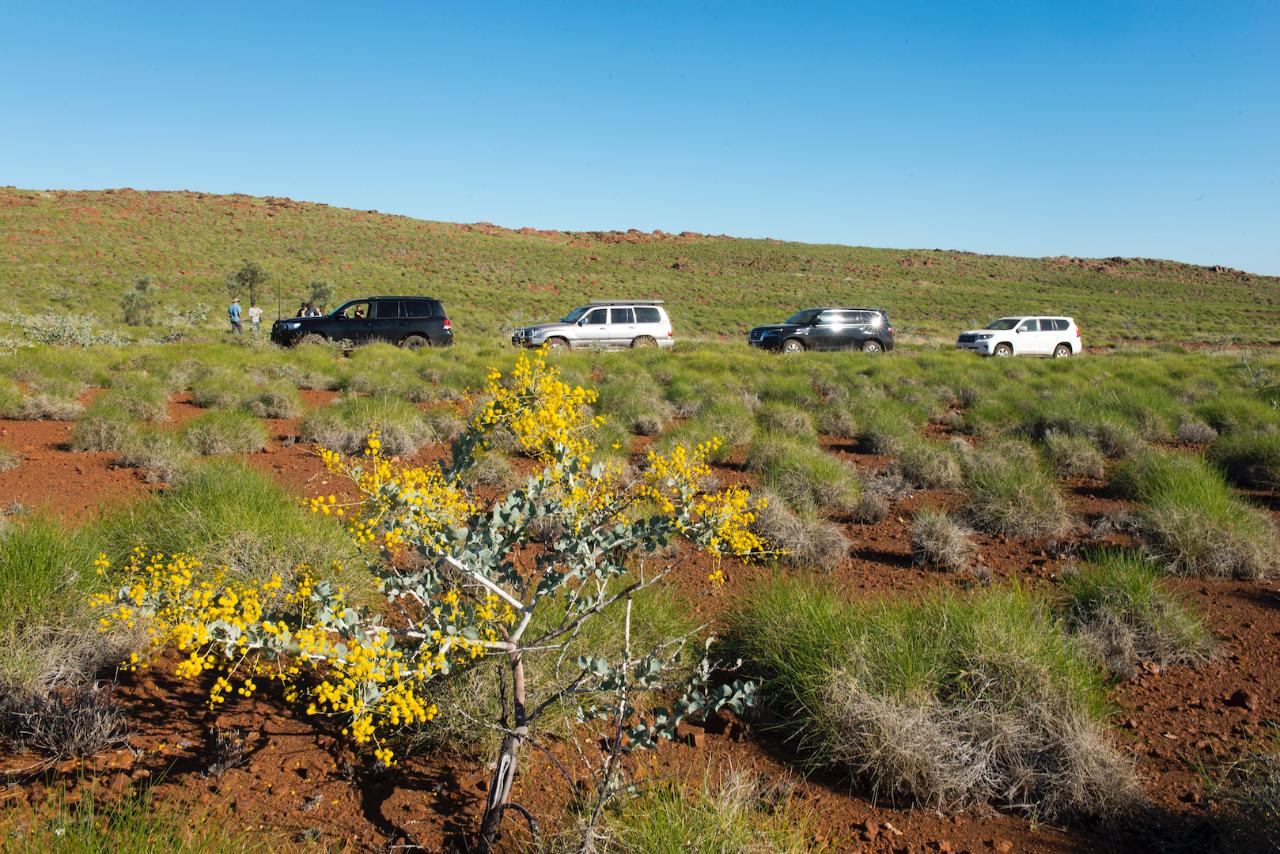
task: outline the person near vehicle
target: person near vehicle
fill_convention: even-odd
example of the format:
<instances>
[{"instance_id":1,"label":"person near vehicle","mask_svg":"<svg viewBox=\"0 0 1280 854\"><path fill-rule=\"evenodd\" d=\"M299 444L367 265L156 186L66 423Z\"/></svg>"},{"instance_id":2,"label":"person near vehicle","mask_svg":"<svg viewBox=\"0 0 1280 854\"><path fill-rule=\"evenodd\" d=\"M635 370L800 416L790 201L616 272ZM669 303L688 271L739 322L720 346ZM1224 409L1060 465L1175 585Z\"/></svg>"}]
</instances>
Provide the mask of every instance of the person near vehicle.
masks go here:
<instances>
[{"instance_id":1,"label":"person near vehicle","mask_svg":"<svg viewBox=\"0 0 1280 854\"><path fill-rule=\"evenodd\" d=\"M295 317L306 317L310 316L309 312L310 308L309 304L305 302L301 302Z\"/></svg>"},{"instance_id":2,"label":"person near vehicle","mask_svg":"<svg viewBox=\"0 0 1280 854\"><path fill-rule=\"evenodd\" d=\"M263 310L253 301L248 311L248 315L251 326L251 329L254 334L259 334L261 327L261 321Z\"/></svg>"},{"instance_id":3,"label":"person near vehicle","mask_svg":"<svg viewBox=\"0 0 1280 854\"><path fill-rule=\"evenodd\" d=\"M311 317L318 317L322 316L322 312L311 303L308 303L306 307L306 316Z\"/></svg>"},{"instance_id":4,"label":"person near vehicle","mask_svg":"<svg viewBox=\"0 0 1280 854\"><path fill-rule=\"evenodd\" d=\"M231 327L232 334L242 334L242 315L240 303L238 297L233 299L228 309L228 316Z\"/></svg>"}]
</instances>

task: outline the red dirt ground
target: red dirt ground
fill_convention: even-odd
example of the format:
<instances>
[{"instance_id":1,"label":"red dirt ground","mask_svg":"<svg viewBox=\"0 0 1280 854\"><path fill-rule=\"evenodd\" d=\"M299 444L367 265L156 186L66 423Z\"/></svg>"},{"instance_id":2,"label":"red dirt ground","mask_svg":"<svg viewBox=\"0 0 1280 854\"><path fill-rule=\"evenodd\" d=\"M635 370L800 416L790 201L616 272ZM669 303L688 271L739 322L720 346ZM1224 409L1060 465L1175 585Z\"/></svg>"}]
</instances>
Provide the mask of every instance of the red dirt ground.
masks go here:
<instances>
[{"instance_id":1,"label":"red dirt ground","mask_svg":"<svg viewBox=\"0 0 1280 854\"><path fill-rule=\"evenodd\" d=\"M814 849L896 851L1143 851L1189 845L1204 839L1213 804L1203 771L1250 753L1280 717L1280 593L1275 582L1181 579L1172 583L1204 616L1220 642L1216 656L1203 667L1148 668L1112 691L1121 749L1131 754L1152 801L1147 812L1116 829L1057 828L987 809L950 817L874 803L839 779L805 778L792 768L791 750L736 723L689 729L691 744L670 744L636 759L632 773L637 780L693 779L731 767L757 771L766 780L786 781L811 818ZM37 802L46 786L67 786L73 800L89 785L115 792L149 782L160 794L332 845L339 850L374 850L411 841L429 851L461 850L477 822L489 774L485 761L462 755L419 755L391 773L371 771L348 752L334 733L299 715L269 693L209 713L200 688L172 680L163 664L139 674L122 674L116 693L135 727L134 752L125 750L15 776L23 783L1 791L9 800ZM112 467L113 455L65 451L70 423L0 421L0 442L26 458L16 469L0 473L0 506L15 501L82 521L104 504L133 499L152 490L131 471ZM855 546L846 561L822 580L856 596L924 592L942 584L974 583L912 566L908 538L910 514L922 505L958 505L960 495L924 490L894 500L888 518L875 525L844 524ZM272 421L269 449L244 458L297 494L314 495L335 490L311 448L295 443L298 421ZM1045 545L978 535L980 559L996 584L1012 579L1050 586L1070 561ZM548 824L561 814L570 789L550 760L538 751L528 751L513 796ZM1086 522L1126 507L1098 482L1070 482L1072 509ZM694 609L710 620L764 569L732 566L727 587ZM245 764L214 774L213 732L243 731ZM706 559L690 558L677 571L677 583L691 592L708 593ZM842 442L823 440L827 448L869 474L888 465L887 459L861 454ZM0 756L0 771L16 772L39 761L36 756ZM175 426L200 411L179 397L170 409ZM723 482L750 481L739 465L717 471ZM1251 497L1277 514L1278 496L1255 492ZM547 750L571 765L569 745L551 742ZM308 406L323 405L332 395L306 392ZM437 458L444 449L429 448L420 457ZM522 837L514 836L506 846L516 851Z\"/></svg>"}]
</instances>

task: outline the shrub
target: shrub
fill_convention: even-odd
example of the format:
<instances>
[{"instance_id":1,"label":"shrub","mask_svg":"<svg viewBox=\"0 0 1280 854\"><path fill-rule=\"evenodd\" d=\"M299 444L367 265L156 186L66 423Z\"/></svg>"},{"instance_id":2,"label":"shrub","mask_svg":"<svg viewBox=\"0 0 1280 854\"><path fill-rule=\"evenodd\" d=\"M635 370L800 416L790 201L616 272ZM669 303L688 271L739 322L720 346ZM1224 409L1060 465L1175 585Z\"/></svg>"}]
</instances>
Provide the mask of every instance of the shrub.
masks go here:
<instances>
[{"instance_id":1,"label":"shrub","mask_svg":"<svg viewBox=\"0 0 1280 854\"><path fill-rule=\"evenodd\" d=\"M1063 576L1067 620L1073 631L1112 673L1124 677L1131 675L1136 663L1153 662L1161 665L1195 663L1207 660L1212 643L1208 631L1190 609L1162 586L1157 570L1140 556L1121 551L1100 551L1081 567Z\"/></svg>"},{"instance_id":2,"label":"shrub","mask_svg":"<svg viewBox=\"0 0 1280 854\"><path fill-rule=\"evenodd\" d=\"M851 545L839 526L819 518L804 518L792 511L781 498L766 491L761 492L767 500L767 506L757 514L756 528L770 545L782 553L778 556L783 562L804 568L815 568L826 573L838 567L848 555Z\"/></svg>"},{"instance_id":3,"label":"shrub","mask_svg":"<svg viewBox=\"0 0 1280 854\"><path fill-rule=\"evenodd\" d=\"M915 513L910 532L911 548L914 562L918 565L948 571L962 571L970 566L975 550L969 530L951 518L944 510L925 509Z\"/></svg>"},{"instance_id":4,"label":"shrub","mask_svg":"<svg viewBox=\"0 0 1280 854\"><path fill-rule=\"evenodd\" d=\"M990 590L968 594L940 593L927 598L847 602L829 589L777 579L756 588L728 615L733 648L762 680L761 696L779 727L798 741L809 764L843 770L868 787L873 795L950 810L981 803L1031 810L1044 817L1117 816L1132 808L1142 797L1131 761L1121 756L1106 738L1106 687L1100 671L1038 600L1019 590Z\"/></svg>"},{"instance_id":5,"label":"shrub","mask_svg":"<svg viewBox=\"0 0 1280 854\"><path fill-rule=\"evenodd\" d=\"M1280 491L1280 433L1243 433L1239 432L1218 440L1209 450L1209 459L1225 472L1232 481L1243 487Z\"/></svg>"},{"instance_id":6,"label":"shrub","mask_svg":"<svg viewBox=\"0 0 1280 854\"><path fill-rule=\"evenodd\" d=\"M0 735L13 746L56 758L89 756L109 748L120 746L126 741L127 729L123 713L110 699L109 689L96 685L80 685L43 692L28 692L0 687Z\"/></svg>"},{"instance_id":7,"label":"shrub","mask_svg":"<svg viewBox=\"0 0 1280 854\"><path fill-rule=\"evenodd\" d=\"M748 452L748 467L760 473L762 483L783 499L792 508L802 513L824 513L851 514L857 511L862 490L856 471L841 460L812 445L785 437L763 433L754 440Z\"/></svg>"},{"instance_id":8,"label":"shrub","mask_svg":"<svg viewBox=\"0 0 1280 854\"><path fill-rule=\"evenodd\" d=\"M668 784L625 801L608 823L607 836L612 837L605 849L623 854L680 854L687 851L705 854L736 854L740 852L766 852L770 854L803 854L815 848L809 815L795 804L791 796L776 786L767 786L759 778L731 768L717 783L704 779L700 788Z\"/></svg>"},{"instance_id":9,"label":"shrub","mask_svg":"<svg viewBox=\"0 0 1280 854\"><path fill-rule=\"evenodd\" d=\"M1202 421L1194 420L1181 422L1176 433L1178 440L1187 443L1209 443L1218 438L1218 431Z\"/></svg>"},{"instance_id":10,"label":"shrub","mask_svg":"<svg viewBox=\"0 0 1280 854\"><path fill-rule=\"evenodd\" d=\"M314 410L304 418L301 428L302 439L342 453L357 453L363 449L370 433L377 431L384 450L391 455L405 455L413 453L435 437L416 407L402 400L386 397L345 397L330 405Z\"/></svg>"},{"instance_id":11,"label":"shrub","mask_svg":"<svg viewBox=\"0 0 1280 854\"><path fill-rule=\"evenodd\" d=\"M184 443L195 453L201 455L213 455L256 452L265 449L267 442L267 431L260 421L247 413L231 410L213 410L187 423L183 430Z\"/></svg>"},{"instance_id":12,"label":"shrub","mask_svg":"<svg viewBox=\"0 0 1280 854\"><path fill-rule=\"evenodd\" d=\"M963 482L963 475L959 461L954 454L922 437L913 437L901 443L896 462L896 467L903 477L915 487L925 489L949 489L957 487Z\"/></svg>"},{"instance_id":13,"label":"shrub","mask_svg":"<svg viewBox=\"0 0 1280 854\"><path fill-rule=\"evenodd\" d=\"M1113 477L1113 485L1123 494L1144 504L1138 511L1139 532L1147 549L1173 572L1192 575L1233 576L1239 578L1264 578L1280 568L1280 541L1274 524L1265 512L1238 499L1218 472L1198 457L1150 449L1121 467Z\"/></svg>"},{"instance_id":14,"label":"shrub","mask_svg":"<svg viewBox=\"0 0 1280 854\"><path fill-rule=\"evenodd\" d=\"M1069 477L1100 479L1106 476L1106 462L1105 458L1090 438L1084 435L1073 435L1051 429L1044 436L1045 449L1050 463L1059 474Z\"/></svg>"},{"instance_id":15,"label":"shrub","mask_svg":"<svg viewBox=\"0 0 1280 854\"><path fill-rule=\"evenodd\" d=\"M968 510L975 524L982 529L992 533L1030 539L1062 536L1072 528L1072 520L1058 485L1030 446L1020 442L1009 442L994 445L976 452L967 459L965 473L971 496Z\"/></svg>"},{"instance_id":16,"label":"shrub","mask_svg":"<svg viewBox=\"0 0 1280 854\"><path fill-rule=\"evenodd\" d=\"M154 277L150 275L143 275L135 278L131 289L126 290L121 300L122 319L126 325L135 326L152 325L155 306L156 287Z\"/></svg>"},{"instance_id":17,"label":"shrub","mask_svg":"<svg viewBox=\"0 0 1280 854\"><path fill-rule=\"evenodd\" d=\"M96 451L115 452L136 441L137 427L135 418L127 412L110 405L99 405L96 401L94 406L76 423L71 433L70 446L74 451Z\"/></svg>"}]
</instances>

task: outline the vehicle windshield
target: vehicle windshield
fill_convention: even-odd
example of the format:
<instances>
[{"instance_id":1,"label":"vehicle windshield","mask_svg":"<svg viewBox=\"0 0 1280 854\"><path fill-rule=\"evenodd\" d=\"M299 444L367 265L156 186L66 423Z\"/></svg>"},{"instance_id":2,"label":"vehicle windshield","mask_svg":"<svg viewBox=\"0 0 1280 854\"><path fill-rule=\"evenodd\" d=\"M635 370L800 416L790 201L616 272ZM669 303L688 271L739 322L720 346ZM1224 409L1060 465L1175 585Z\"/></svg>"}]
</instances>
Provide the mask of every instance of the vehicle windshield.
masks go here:
<instances>
[{"instance_id":1,"label":"vehicle windshield","mask_svg":"<svg viewBox=\"0 0 1280 854\"><path fill-rule=\"evenodd\" d=\"M591 307L589 306L584 306L576 308L563 318L561 320L562 323L573 323L580 319Z\"/></svg>"},{"instance_id":2,"label":"vehicle windshield","mask_svg":"<svg viewBox=\"0 0 1280 854\"><path fill-rule=\"evenodd\" d=\"M330 315L331 318L341 319L364 318L367 313L368 303L363 301L354 301L345 304L334 310Z\"/></svg>"},{"instance_id":3,"label":"vehicle windshield","mask_svg":"<svg viewBox=\"0 0 1280 854\"><path fill-rule=\"evenodd\" d=\"M812 323L815 318L821 313L822 309L811 309L798 312L790 317L785 322L786 324L803 326Z\"/></svg>"},{"instance_id":4,"label":"vehicle windshield","mask_svg":"<svg viewBox=\"0 0 1280 854\"><path fill-rule=\"evenodd\" d=\"M1002 318L984 327L985 329L992 330L1008 330L1012 329L1020 322L1021 318Z\"/></svg>"}]
</instances>

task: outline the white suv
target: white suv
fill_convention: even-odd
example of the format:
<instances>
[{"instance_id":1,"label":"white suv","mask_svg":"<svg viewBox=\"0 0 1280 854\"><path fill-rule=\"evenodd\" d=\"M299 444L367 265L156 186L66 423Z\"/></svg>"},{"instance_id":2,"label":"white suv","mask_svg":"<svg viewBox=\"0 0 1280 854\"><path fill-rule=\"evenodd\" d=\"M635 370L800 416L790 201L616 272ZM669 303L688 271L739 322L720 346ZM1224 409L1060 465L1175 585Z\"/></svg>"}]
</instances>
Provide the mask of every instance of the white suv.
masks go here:
<instances>
[{"instance_id":1,"label":"white suv","mask_svg":"<svg viewBox=\"0 0 1280 854\"><path fill-rule=\"evenodd\" d=\"M1083 353L1083 348L1080 328L1072 318L1059 316L1039 317L1018 316L1001 318L982 329L963 332L958 336L956 348L981 354L1005 357L1015 355L1037 355L1061 358Z\"/></svg>"},{"instance_id":2,"label":"white suv","mask_svg":"<svg viewBox=\"0 0 1280 854\"><path fill-rule=\"evenodd\" d=\"M628 301L595 301L575 309L558 322L517 328L512 335L512 343L517 346L538 347L545 345L553 349L584 348L615 349L629 347L653 347L670 348L674 346L673 328L661 300L632 300Z\"/></svg>"}]
</instances>

